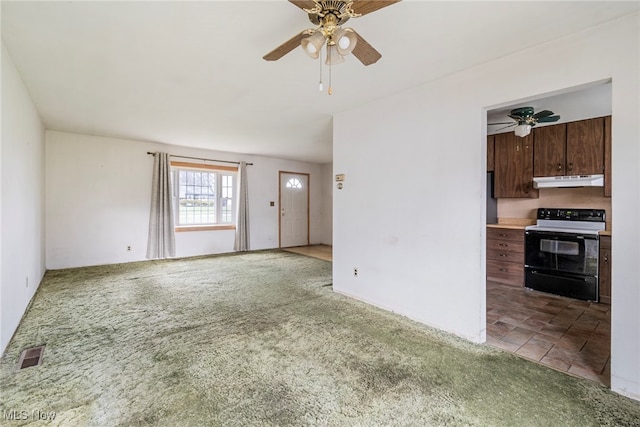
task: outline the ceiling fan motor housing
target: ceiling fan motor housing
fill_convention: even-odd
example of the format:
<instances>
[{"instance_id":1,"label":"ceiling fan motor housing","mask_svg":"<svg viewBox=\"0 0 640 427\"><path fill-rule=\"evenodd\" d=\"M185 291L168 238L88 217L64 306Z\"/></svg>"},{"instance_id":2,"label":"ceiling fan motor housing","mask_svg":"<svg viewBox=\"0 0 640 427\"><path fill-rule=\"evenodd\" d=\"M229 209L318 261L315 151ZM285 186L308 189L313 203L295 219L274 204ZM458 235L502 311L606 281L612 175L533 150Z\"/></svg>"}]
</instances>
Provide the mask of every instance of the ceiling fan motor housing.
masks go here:
<instances>
[{"instance_id":1,"label":"ceiling fan motor housing","mask_svg":"<svg viewBox=\"0 0 640 427\"><path fill-rule=\"evenodd\" d=\"M324 36L326 47L334 51L336 58L352 53L363 65L367 66L375 63L383 56L374 48L359 34L351 28L340 27L351 18L359 17L376 11L393 4L400 2L402 0L362 0L358 1L328 0L289 0L290 3L306 12L310 21L316 28L303 30L262 57L269 62L277 60L297 47L301 45L307 54L314 59L322 46L321 36Z\"/></svg>"},{"instance_id":2,"label":"ceiling fan motor housing","mask_svg":"<svg viewBox=\"0 0 640 427\"><path fill-rule=\"evenodd\" d=\"M511 110L510 114L516 116L522 117L526 117L533 116L534 114L534 108L532 107L522 107L515 109Z\"/></svg>"},{"instance_id":3,"label":"ceiling fan motor housing","mask_svg":"<svg viewBox=\"0 0 640 427\"><path fill-rule=\"evenodd\" d=\"M309 21L315 25L320 25L324 26L328 20L335 21L335 25L340 25L346 22L352 17L356 17L361 15L355 13L351 8L352 2L346 2L338 0L323 0L321 1L314 1L315 7L311 9L305 9L308 13Z\"/></svg>"}]
</instances>

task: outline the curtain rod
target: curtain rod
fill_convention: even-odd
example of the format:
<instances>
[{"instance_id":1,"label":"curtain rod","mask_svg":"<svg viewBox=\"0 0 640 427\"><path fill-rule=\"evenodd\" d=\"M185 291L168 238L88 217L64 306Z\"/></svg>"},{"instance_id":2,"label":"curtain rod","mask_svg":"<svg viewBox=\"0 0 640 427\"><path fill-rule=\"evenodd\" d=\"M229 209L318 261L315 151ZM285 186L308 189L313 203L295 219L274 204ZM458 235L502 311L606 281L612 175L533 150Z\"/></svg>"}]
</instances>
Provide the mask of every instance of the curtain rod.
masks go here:
<instances>
[{"instance_id":1,"label":"curtain rod","mask_svg":"<svg viewBox=\"0 0 640 427\"><path fill-rule=\"evenodd\" d=\"M176 157L186 159L217 162L236 164L240 164L240 162L234 161L219 160L211 159L200 158L194 157L184 156L174 155L170 155L170 157ZM148 155L154 155L157 153L153 152L147 152ZM253 163L246 163L246 165L253 165Z\"/></svg>"}]
</instances>

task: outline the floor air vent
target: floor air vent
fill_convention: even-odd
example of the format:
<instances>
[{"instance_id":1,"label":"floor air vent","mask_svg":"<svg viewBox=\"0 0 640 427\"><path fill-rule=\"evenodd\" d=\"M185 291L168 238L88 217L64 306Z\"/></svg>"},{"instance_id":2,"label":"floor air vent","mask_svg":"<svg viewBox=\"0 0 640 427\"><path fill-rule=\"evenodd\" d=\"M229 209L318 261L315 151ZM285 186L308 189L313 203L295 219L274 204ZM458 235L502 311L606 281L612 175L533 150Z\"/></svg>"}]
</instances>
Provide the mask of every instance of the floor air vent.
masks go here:
<instances>
[{"instance_id":1,"label":"floor air vent","mask_svg":"<svg viewBox=\"0 0 640 427\"><path fill-rule=\"evenodd\" d=\"M44 345L40 346L24 349L21 354L18 364L18 369L22 369L34 366L38 366L42 363L42 359L45 347Z\"/></svg>"}]
</instances>

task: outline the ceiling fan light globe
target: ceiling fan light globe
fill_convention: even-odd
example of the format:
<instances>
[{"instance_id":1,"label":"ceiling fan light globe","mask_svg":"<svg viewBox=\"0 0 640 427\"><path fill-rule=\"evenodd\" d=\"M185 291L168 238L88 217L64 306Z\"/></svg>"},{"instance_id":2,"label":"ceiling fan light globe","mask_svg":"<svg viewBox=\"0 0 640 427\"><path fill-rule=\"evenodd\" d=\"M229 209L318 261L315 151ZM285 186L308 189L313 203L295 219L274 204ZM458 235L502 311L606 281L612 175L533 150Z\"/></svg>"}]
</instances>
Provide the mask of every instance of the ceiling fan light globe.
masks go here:
<instances>
[{"instance_id":1,"label":"ceiling fan light globe","mask_svg":"<svg viewBox=\"0 0 640 427\"><path fill-rule=\"evenodd\" d=\"M524 137L530 134L531 129L531 125L525 124L519 124L519 125L515 127L514 131L515 135L520 137Z\"/></svg>"},{"instance_id":2,"label":"ceiling fan light globe","mask_svg":"<svg viewBox=\"0 0 640 427\"><path fill-rule=\"evenodd\" d=\"M343 29L339 28L334 33L334 40L336 40L337 49L340 54L344 56L351 53L355 47L357 42L357 38L355 34L352 30L348 29Z\"/></svg>"},{"instance_id":3,"label":"ceiling fan light globe","mask_svg":"<svg viewBox=\"0 0 640 427\"><path fill-rule=\"evenodd\" d=\"M335 65L340 64L345 62L345 61L344 57L340 54L338 50L337 45L330 45L332 46L327 46L328 51L327 52L327 58L325 62L326 65Z\"/></svg>"},{"instance_id":4,"label":"ceiling fan light globe","mask_svg":"<svg viewBox=\"0 0 640 427\"><path fill-rule=\"evenodd\" d=\"M303 49L311 58L316 59L318 58L321 49L325 42L325 37L320 31L316 31L309 37L302 39L301 44Z\"/></svg>"}]
</instances>

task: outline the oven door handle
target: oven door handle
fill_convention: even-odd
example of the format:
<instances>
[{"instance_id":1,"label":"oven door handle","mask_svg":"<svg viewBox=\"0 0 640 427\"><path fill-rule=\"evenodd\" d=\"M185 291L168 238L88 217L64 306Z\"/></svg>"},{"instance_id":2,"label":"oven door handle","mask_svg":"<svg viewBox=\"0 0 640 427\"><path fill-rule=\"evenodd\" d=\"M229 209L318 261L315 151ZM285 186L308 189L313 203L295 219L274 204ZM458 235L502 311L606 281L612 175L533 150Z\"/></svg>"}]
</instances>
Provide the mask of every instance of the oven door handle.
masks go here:
<instances>
[{"instance_id":1,"label":"oven door handle","mask_svg":"<svg viewBox=\"0 0 640 427\"><path fill-rule=\"evenodd\" d=\"M529 230L525 231L525 237L543 237L548 239L559 240L566 240L573 241L589 239L592 240L599 240L599 236L597 234L593 234L571 233L559 231L550 231Z\"/></svg>"},{"instance_id":2,"label":"oven door handle","mask_svg":"<svg viewBox=\"0 0 640 427\"><path fill-rule=\"evenodd\" d=\"M587 282L588 277L598 277L596 276L588 276L572 273L565 272L554 270L547 270L533 269L529 268L530 273L534 275L549 276L553 276L557 277L559 276ZM527 267L529 266L524 266Z\"/></svg>"}]
</instances>

